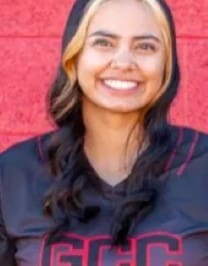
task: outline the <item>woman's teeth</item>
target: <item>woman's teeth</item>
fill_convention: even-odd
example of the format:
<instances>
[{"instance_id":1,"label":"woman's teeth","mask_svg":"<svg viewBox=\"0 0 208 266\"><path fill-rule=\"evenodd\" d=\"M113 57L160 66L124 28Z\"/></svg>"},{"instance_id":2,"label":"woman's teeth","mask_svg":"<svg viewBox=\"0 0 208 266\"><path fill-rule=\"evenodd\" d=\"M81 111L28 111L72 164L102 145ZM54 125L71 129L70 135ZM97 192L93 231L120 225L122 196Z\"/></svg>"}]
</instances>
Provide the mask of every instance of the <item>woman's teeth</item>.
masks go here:
<instances>
[{"instance_id":1,"label":"woman's teeth","mask_svg":"<svg viewBox=\"0 0 208 266\"><path fill-rule=\"evenodd\" d=\"M113 80L104 80L104 84L109 87L113 89L122 90L132 89L136 87L137 87L138 83L137 82L129 81Z\"/></svg>"}]
</instances>

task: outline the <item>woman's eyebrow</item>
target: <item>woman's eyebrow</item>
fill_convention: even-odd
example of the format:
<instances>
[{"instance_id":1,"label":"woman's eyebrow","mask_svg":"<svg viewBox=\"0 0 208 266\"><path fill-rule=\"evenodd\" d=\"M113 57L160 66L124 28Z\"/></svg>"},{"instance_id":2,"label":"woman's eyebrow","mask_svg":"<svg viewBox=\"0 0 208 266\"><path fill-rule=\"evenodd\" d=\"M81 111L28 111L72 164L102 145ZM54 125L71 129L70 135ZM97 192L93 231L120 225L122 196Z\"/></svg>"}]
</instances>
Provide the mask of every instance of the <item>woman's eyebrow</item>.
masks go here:
<instances>
[{"instance_id":1,"label":"woman's eyebrow","mask_svg":"<svg viewBox=\"0 0 208 266\"><path fill-rule=\"evenodd\" d=\"M98 30L100 31L96 31L90 34L89 37L97 36L110 37L108 38L119 39L120 37L120 36L106 31ZM152 39L160 43L161 41L158 37L152 34L144 34L146 35L134 36L131 38L134 40L139 40L148 39Z\"/></svg>"}]
</instances>

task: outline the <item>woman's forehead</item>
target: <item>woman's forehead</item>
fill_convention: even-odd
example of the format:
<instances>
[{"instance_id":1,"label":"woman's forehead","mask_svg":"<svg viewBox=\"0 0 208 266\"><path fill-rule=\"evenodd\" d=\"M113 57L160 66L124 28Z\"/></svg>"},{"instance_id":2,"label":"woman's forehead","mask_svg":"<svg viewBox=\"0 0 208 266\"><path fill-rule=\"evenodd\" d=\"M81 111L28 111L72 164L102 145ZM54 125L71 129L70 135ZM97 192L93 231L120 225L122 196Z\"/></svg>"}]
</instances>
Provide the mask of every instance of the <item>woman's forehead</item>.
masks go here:
<instances>
[{"instance_id":1,"label":"woman's forehead","mask_svg":"<svg viewBox=\"0 0 208 266\"><path fill-rule=\"evenodd\" d=\"M158 24L153 12L143 1L135 0L109 0L111 1L104 2L97 10L94 15L89 24L88 30L88 34L92 34L92 33L100 30L110 32L115 34L119 36L123 36L130 37L136 36L139 34L153 34L161 37L161 28Z\"/></svg>"}]
</instances>

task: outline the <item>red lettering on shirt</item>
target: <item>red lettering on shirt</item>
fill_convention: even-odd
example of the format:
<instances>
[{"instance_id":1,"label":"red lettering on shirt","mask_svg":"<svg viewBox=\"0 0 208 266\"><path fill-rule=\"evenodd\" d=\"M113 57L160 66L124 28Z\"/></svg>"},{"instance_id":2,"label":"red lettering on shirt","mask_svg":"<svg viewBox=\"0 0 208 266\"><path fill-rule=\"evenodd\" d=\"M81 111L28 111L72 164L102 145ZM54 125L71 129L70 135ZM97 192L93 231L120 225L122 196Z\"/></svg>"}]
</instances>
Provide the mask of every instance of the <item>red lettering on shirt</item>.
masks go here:
<instances>
[{"instance_id":1,"label":"red lettering on shirt","mask_svg":"<svg viewBox=\"0 0 208 266\"><path fill-rule=\"evenodd\" d=\"M106 235L99 235L91 237L85 237L74 234L65 234L60 237L57 242L49 246L45 244L47 239L46 237L43 241L39 266L142 266L182 266L180 258L183 252L182 247L182 239L176 235L163 232L154 232L130 238L128 247L123 247L111 248L111 237Z\"/></svg>"}]
</instances>

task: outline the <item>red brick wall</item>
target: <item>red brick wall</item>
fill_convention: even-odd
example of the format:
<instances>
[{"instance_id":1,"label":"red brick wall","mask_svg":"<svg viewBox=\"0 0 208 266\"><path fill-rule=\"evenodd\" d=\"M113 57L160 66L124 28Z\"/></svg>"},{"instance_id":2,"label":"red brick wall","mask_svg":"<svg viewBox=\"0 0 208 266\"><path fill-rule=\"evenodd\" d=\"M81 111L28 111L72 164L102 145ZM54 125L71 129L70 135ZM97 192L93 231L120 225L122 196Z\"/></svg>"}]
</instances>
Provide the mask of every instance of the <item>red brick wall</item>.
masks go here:
<instances>
[{"instance_id":1,"label":"red brick wall","mask_svg":"<svg viewBox=\"0 0 208 266\"><path fill-rule=\"evenodd\" d=\"M48 120L45 110L45 96L49 85L55 72L57 63L60 55L60 39L63 28L72 0L24 0L0 0L0 116L0 149L4 149L13 143L48 130L51 126ZM208 132L208 88L208 81L207 77L208 67L208 0L168 0L172 8L176 22L177 28L177 36L180 61L182 72L182 80L180 88L180 92L174 104L171 114L171 118L175 123L187 125Z\"/></svg>"}]
</instances>

